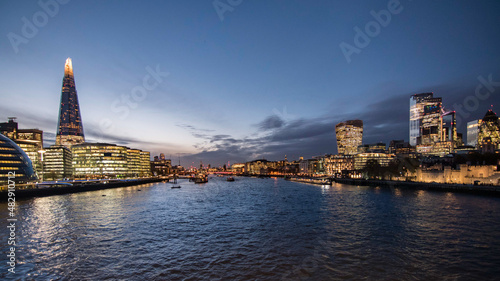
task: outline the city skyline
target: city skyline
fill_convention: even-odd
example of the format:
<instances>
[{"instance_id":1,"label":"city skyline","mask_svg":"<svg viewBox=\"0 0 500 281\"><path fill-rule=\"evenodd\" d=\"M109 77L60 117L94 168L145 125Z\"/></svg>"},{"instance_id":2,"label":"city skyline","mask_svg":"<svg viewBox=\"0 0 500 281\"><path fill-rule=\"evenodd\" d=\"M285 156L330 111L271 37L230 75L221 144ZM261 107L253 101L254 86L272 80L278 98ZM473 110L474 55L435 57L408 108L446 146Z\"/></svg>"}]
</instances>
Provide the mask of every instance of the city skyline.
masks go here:
<instances>
[{"instance_id":1,"label":"city skyline","mask_svg":"<svg viewBox=\"0 0 500 281\"><path fill-rule=\"evenodd\" d=\"M218 164L249 161L258 158L281 159L286 155L291 159L337 152L334 125L344 120L361 119L365 123L363 143L388 142L393 139L408 139L408 99L412 94L432 92L443 99L443 107L457 111L458 132L467 135L466 122L481 118L495 101L494 96L500 77L496 47L500 37L491 28L497 21L493 12L499 9L498 3L477 3L473 5L460 1L443 11L447 3L434 3L435 12L426 10L423 4L402 1L403 11L392 15L392 21L358 54L353 54L349 63L338 46L343 42L352 43L356 26L363 27L373 19L371 11L378 12L386 8L387 2L337 5L319 2L311 7L297 3L283 7L275 3L267 4L245 2L224 15L223 22L210 2L126 5L106 19L101 12L113 4L103 3L101 9L92 13L83 11L76 16L82 21L94 16L98 19L82 29L77 21L69 17L82 3L74 2L58 5L58 12L25 44L19 44L17 54L7 36L1 46L3 66L0 119L16 116L21 128L38 128L44 130L46 146L55 141L62 60L73 57L86 138L90 141L110 142L151 151L151 157L163 152L175 159L180 152L183 165L200 162ZM34 13L44 10L37 4L3 3L4 8L1 31L5 34L22 34L23 16L32 21ZM127 24L124 15L133 14L133 8L153 14L151 26L181 27L178 32L170 30L165 38L150 45L140 43L150 40L161 28L151 31L131 25L146 19L141 12ZM468 27L457 21L462 29L448 26L446 17L437 18L437 13L447 13L456 20L455 12L468 19ZM78 30L74 41L59 47L60 34L72 29ZM278 33L264 27L270 23L284 33L283 38L269 41L271 46L255 39L271 39ZM244 23L253 23L251 16L258 10L265 21L254 28L246 28ZM205 22L210 28L190 37L178 33L198 28ZM123 24L114 35L107 28L97 33L98 26L105 27L113 21ZM334 15L342 10L353 17L342 17L342 23L337 23L322 8ZM182 16L199 13L200 23L185 24ZM417 17L424 14L435 21L436 31ZM134 43L126 49L117 42L120 35ZM286 20L289 14L303 17L303 25ZM167 20L161 19L155 8L169 8ZM402 43L400 50L384 50L392 43ZM405 36L400 32L414 26L414 36ZM452 31L446 43L438 41L438 35L444 36ZM32 82L20 88L19 76ZM105 49L103 40L116 48L116 52ZM288 29L276 23L277 19L289 24ZM302 38L310 38L304 44L293 45ZM254 38L255 48L245 47ZM475 94L479 85L483 85L480 95ZM179 39L177 46L167 39ZM291 47L280 55L278 50ZM424 60L412 58L415 53ZM169 51L158 51L164 46ZM249 31L249 40L243 37ZM46 56L39 55L49 49Z\"/></svg>"}]
</instances>

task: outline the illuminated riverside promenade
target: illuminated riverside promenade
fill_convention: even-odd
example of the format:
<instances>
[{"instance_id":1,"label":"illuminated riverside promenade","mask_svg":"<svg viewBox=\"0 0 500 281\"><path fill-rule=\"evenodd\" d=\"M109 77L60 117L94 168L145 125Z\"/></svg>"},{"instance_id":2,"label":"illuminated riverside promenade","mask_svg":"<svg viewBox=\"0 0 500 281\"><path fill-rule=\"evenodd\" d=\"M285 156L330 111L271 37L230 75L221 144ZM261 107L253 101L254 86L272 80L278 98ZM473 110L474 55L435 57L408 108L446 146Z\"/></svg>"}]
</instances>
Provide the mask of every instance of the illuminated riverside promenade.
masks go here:
<instances>
[{"instance_id":1,"label":"illuminated riverside promenade","mask_svg":"<svg viewBox=\"0 0 500 281\"><path fill-rule=\"evenodd\" d=\"M135 179L115 179L93 180L74 180L66 181L48 182L24 184L16 184L16 198L20 199L24 198L39 197L65 194L99 190L122 187L163 181L163 179L151 178L139 178ZM7 196L8 190L7 186L0 186L0 201L4 201L7 200Z\"/></svg>"},{"instance_id":2,"label":"illuminated riverside promenade","mask_svg":"<svg viewBox=\"0 0 500 281\"><path fill-rule=\"evenodd\" d=\"M281 179L236 177L236 182L227 182L224 177L211 177L207 184L197 185L186 180L180 180L181 189L170 189L171 183L159 183L23 200L19 202L16 215L18 219L18 259L23 262L16 266L17 274L0 273L1 280L16 280L22 278L40 280L58 279L73 280L185 280L383 280L394 278L402 280L491 280L500 276L500 198L446 192L346 185L335 183L330 187L292 182ZM1 203L1 217L7 217L7 203ZM7 222L1 221L0 227L5 228Z\"/></svg>"}]
</instances>

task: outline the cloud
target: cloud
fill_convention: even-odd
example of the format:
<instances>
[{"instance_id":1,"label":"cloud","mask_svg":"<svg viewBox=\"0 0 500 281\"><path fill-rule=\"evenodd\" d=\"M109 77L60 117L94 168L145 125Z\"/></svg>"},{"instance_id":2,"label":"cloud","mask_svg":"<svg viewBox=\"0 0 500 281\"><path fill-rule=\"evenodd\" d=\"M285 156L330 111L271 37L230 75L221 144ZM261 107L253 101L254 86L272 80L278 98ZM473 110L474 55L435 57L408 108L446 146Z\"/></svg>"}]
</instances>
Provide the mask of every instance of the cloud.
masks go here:
<instances>
[{"instance_id":1,"label":"cloud","mask_svg":"<svg viewBox=\"0 0 500 281\"><path fill-rule=\"evenodd\" d=\"M265 131L280 128L284 126L285 125L285 121L278 116L276 115L271 115L256 125L261 129L259 130Z\"/></svg>"},{"instance_id":2,"label":"cloud","mask_svg":"<svg viewBox=\"0 0 500 281\"><path fill-rule=\"evenodd\" d=\"M392 140L401 139L408 141L409 135L409 99L412 94L433 91L435 97L442 97L445 109L452 110L456 107L464 104L464 100L471 97L474 93L477 81L468 81L468 83L455 82L423 88L413 92L401 92L401 89L387 88L385 98L377 100L365 106L363 110L347 114L340 114L336 108L322 116L314 118L303 118L291 120L284 120L275 114L266 117L256 125L257 131L242 138L234 138L230 135L213 135L209 132L196 135L205 141L204 145L197 146L201 152L187 156L191 161L208 160L221 164L229 160L233 163L249 161L258 158L266 158L270 160L276 160L283 159L285 154L290 159L296 159L301 156L308 158L316 155L333 154L337 153L335 130L335 124L342 121L354 119L363 119L364 127L363 143L383 142L387 144ZM466 135L466 121L481 118L489 108L489 104L493 102L493 93L488 99L478 100L477 109L468 112L467 120L458 123L458 131Z\"/></svg>"}]
</instances>

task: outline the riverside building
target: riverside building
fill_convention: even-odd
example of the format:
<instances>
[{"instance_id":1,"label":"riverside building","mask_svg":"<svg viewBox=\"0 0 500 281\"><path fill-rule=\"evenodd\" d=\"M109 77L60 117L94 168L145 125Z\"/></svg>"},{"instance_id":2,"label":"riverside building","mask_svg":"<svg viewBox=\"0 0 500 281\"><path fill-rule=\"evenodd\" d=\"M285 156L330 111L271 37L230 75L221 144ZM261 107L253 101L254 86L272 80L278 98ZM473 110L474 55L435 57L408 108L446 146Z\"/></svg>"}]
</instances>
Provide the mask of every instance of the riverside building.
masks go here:
<instances>
[{"instance_id":1,"label":"riverside building","mask_svg":"<svg viewBox=\"0 0 500 281\"><path fill-rule=\"evenodd\" d=\"M30 159L24 151L13 141L2 134L0 134L0 184L5 184L8 182L9 178L17 182L26 182L38 179L33 169L32 164Z\"/></svg>"},{"instance_id":2,"label":"riverside building","mask_svg":"<svg viewBox=\"0 0 500 281\"><path fill-rule=\"evenodd\" d=\"M137 177L143 174L149 174L144 169L150 160L144 156L141 158L141 151L139 150L113 144L101 143L83 143L74 145L71 148L73 159L73 169L75 178L90 178L94 179L117 178Z\"/></svg>"},{"instance_id":3,"label":"riverside building","mask_svg":"<svg viewBox=\"0 0 500 281\"><path fill-rule=\"evenodd\" d=\"M73 159L72 154L70 149L65 146L61 145L54 145L44 149L45 151L43 155L43 176L44 180L60 180L72 178L73 174L72 159Z\"/></svg>"},{"instance_id":4,"label":"riverside building","mask_svg":"<svg viewBox=\"0 0 500 281\"><path fill-rule=\"evenodd\" d=\"M33 168L36 173L40 175L42 171L41 156L40 152L43 148L43 131L36 129L18 129L18 123L15 121L16 117L9 117L8 122L0 123L0 133L12 140L23 150L30 159L32 163Z\"/></svg>"}]
</instances>

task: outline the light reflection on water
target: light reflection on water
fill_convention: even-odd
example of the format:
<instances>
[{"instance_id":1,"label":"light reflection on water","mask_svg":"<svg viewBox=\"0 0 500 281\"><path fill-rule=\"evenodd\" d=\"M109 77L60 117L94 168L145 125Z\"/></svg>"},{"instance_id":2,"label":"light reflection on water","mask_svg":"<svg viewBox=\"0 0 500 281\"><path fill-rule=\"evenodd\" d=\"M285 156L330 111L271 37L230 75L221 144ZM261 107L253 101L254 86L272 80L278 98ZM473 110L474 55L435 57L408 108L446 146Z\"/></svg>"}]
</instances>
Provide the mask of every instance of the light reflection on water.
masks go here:
<instances>
[{"instance_id":1,"label":"light reflection on water","mask_svg":"<svg viewBox=\"0 0 500 281\"><path fill-rule=\"evenodd\" d=\"M500 199L451 193L439 193L395 188L352 186L337 184L330 186L319 186L289 182L279 179L237 178L235 182L226 182L224 178L212 178L208 184L197 185L181 180L182 189L170 189L171 184L154 184L33 199L20 202L17 213L19 237L17 275L6 275L6 269L0 273L0 278L10 280L22 279L113 280L133 279L138 280L356 280L362 279L375 280L387 279L404 280L482 280L498 278L500 271ZM7 217L7 205L2 203L0 209L3 218ZM1 229L6 229L6 219L0 222ZM6 238L1 246L7 251ZM8 233L4 231L0 235L5 238Z\"/></svg>"}]
</instances>

